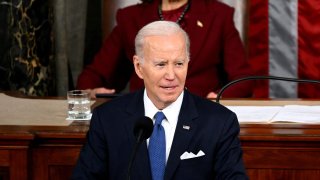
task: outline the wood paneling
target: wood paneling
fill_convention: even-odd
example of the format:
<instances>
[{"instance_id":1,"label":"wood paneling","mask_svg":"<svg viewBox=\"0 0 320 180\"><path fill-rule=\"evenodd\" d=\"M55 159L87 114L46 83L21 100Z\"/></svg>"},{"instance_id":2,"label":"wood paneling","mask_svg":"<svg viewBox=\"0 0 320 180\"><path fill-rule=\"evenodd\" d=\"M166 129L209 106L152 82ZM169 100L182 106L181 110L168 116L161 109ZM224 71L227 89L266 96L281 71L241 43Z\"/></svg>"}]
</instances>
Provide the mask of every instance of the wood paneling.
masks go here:
<instances>
[{"instance_id":1,"label":"wood paneling","mask_svg":"<svg viewBox=\"0 0 320 180\"><path fill-rule=\"evenodd\" d=\"M1 167L0 165L0 179L3 180L9 180L9 168L7 167Z\"/></svg>"},{"instance_id":2,"label":"wood paneling","mask_svg":"<svg viewBox=\"0 0 320 180\"><path fill-rule=\"evenodd\" d=\"M14 150L10 150L10 172L9 170L11 180L27 180L30 174L28 174L29 167L30 168L32 167L28 166L29 158L28 150L26 149L12 149Z\"/></svg>"},{"instance_id":3,"label":"wood paneling","mask_svg":"<svg viewBox=\"0 0 320 180\"><path fill-rule=\"evenodd\" d=\"M1 156L0 160L0 164L1 166L5 166L5 167L9 166L10 162L9 164L10 156L10 151L8 150L0 150L0 158Z\"/></svg>"},{"instance_id":4,"label":"wood paneling","mask_svg":"<svg viewBox=\"0 0 320 180\"><path fill-rule=\"evenodd\" d=\"M49 178L47 179L52 180L68 180L70 179L73 167L74 166L56 166L53 165L49 166Z\"/></svg>"},{"instance_id":5,"label":"wood paneling","mask_svg":"<svg viewBox=\"0 0 320 180\"><path fill-rule=\"evenodd\" d=\"M45 127L35 126L0 126L0 176L11 180L18 179L47 180L69 179L73 168L76 162L82 146L85 141L86 132L88 131L88 123L76 122L68 126L64 127L50 126ZM314 179L318 179L320 174L320 125L294 124L241 124L240 138L243 150L243 156L247 172L251 179Z\"/></svg>"},{"instance_id":6,"label":"wood paneling","mask_svg":"<svg viewBox=\"0 0 320 180\"><path fill-rule=\"evenodd\" d=\"M80 151L80 147L70 147L69 148L67 144L64 146L51 147L49 146L33 149L33 178L31 179L38 180L51 180L55 179L56 180L69 179L73 168L77 160Z\"/></svg>"},{"instance_id":7,"label":"wood paneling","mask_svg":"<svg viewBox=\"0 0 320 180\"><path fill-rule=\"evenodd\" d=\"M318 180L320 176L320 171L318 170L303 170L289 169L291 170L284 169L286 170L280 169L251 169L247 170L247 172L248 176L249 174L250 179L255 180Z\"/></svg>"}]
</instances>

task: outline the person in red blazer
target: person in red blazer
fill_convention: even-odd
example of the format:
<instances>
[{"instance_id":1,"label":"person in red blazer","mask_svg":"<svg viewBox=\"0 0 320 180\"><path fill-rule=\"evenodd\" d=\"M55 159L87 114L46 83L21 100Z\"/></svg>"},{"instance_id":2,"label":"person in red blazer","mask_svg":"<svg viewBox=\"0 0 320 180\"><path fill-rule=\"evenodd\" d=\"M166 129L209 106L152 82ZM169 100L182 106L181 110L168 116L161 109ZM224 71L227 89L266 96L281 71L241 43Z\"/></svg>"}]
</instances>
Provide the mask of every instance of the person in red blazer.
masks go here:
<instances>
[{"instance_id":1,"label":"person in red blazer","mask_svg":"<svg viewBox=\"0 0 320 180\"><path fill-rule=\"evenodd\" d=\"M79 75L77 83L77 88L91 90L91 96L94 98L96 93L111 93L123 91L129 81L130 91L134 91L143 87L143 81L135 74L132 59L134 52L134 38L140 28L151 22L159 20L168 20L177 22L188 33L191 43L189 70L187 75L186 88L191 92L202 97L215 98L217 93L224 85L233 80L250 75L252 71L248 65L243 45L240 39L239 34L234 25L233 19L234 9L222 3L215 0L176 0L171 2L170 0L148 0L136 5L131 6L118 10L116 17L117 23L110 35L106 39L100 51L96 54L92 63L84 68L83 72ZM251 97L253 90L253 82L249 82L240 83L229 88L224 92L223 97Z\"/></svg>"}]
</instances>

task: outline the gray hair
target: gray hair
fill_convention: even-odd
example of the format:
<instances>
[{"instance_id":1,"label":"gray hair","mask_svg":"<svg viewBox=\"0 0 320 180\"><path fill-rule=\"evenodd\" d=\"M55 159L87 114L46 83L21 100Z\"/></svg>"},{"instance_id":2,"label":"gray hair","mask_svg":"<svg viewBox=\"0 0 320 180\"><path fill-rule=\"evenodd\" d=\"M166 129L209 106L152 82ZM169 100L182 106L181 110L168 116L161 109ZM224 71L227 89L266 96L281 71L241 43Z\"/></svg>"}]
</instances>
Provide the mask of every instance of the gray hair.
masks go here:
<instances>
[{"instance_id":1,"label":"gray hair","mask_svg":"<svg viewBox=\"0 0 320 180\"><path fill-rule=\"evenodd\" d=\"M186 52L188 60L189 60L190 52L190 42L189 38L187 34L177 23L169 21L155 21L146 25L141 29L139 31L135 39L135 52L137 56L143 59L144 55L143 54L143 49L144 41L145 37L150 36L167 35L171 35L180 32L182 33L185 39L186 45Z\"/></svg>"}]
</instances>

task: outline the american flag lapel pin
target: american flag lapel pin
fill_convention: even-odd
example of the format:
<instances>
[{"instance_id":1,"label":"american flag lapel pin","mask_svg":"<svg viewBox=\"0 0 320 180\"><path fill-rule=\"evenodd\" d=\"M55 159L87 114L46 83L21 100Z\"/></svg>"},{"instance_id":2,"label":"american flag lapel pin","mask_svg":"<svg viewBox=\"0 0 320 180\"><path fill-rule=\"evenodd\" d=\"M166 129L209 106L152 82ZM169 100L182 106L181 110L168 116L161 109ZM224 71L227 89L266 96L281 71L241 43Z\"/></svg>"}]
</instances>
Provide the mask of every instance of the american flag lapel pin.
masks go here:
<instances>
[{"instance_id":1,"label":"american flag lapel pin","mask_svg":"<svg viewBox=\"0 0 320 180\"><path fill-rule=\"evenodd\" d=\"M190 126L186 125L183 125L183 129L188 130L190 130Z\"/></svg>"}]
</instances>

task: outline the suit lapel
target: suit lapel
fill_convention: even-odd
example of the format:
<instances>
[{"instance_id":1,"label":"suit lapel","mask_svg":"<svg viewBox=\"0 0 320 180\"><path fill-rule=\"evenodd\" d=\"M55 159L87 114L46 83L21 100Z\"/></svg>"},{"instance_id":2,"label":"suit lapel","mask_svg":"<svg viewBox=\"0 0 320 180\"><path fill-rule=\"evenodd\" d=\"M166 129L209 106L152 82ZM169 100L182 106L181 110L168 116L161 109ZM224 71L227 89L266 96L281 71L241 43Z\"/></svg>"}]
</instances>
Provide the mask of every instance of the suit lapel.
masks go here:
<instances>
[{"instance_id":1,"label":"suit lapel","mask_svg":"<svg viewBox=\"0 0 320 180\"><path fill-rule=\"evenodd\" d=\"M190 142L193 135L196 130L197 126L195 119L198 115L194 102L191 96L188 92L189 91L185 91L185 93L182 105L180 112L176 129L174 137L172 146L170 151L169 158L167 163L165 175L165 179L172 179L172 177L176 169L179 165L180 161L180 157L186 150Z\"/></svg>"},{"instance_id":2,"label":"suit lapel","mask_svg":"<svg viewBox=\"0 0 320 180\"><path fill-rule=\"evenodd\" d=\"M132 148L133 148L134 145L136 141L134 135L133 137L133 133L134 121L137 119L145 115L144 109L143 98L143 90L140 90L139 92L135 94L135 96L128 104L126 111L128 113L129 117L132 121L132 123L127 123L126 125L126 129L128 134L129 142ZM132 168L132 174L133 174L137 173L137 177L141 177L138 179L151 179L150 167L148 153L146 142L147 141L143 141L137 151L135 159Z\"/></svg>"}]
</instances>

